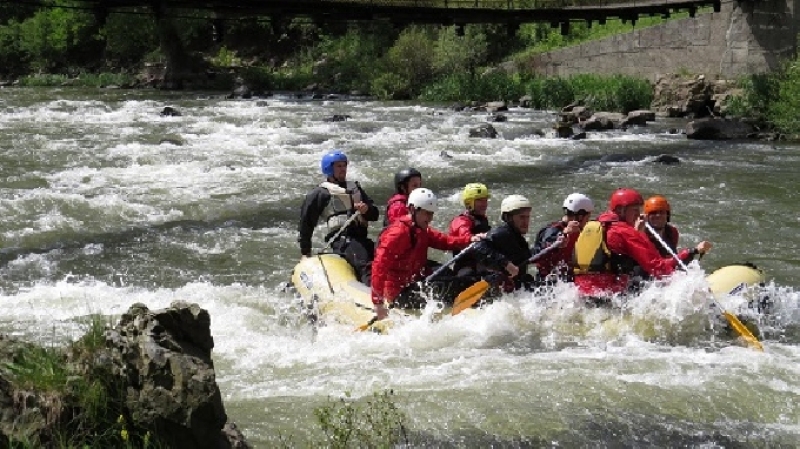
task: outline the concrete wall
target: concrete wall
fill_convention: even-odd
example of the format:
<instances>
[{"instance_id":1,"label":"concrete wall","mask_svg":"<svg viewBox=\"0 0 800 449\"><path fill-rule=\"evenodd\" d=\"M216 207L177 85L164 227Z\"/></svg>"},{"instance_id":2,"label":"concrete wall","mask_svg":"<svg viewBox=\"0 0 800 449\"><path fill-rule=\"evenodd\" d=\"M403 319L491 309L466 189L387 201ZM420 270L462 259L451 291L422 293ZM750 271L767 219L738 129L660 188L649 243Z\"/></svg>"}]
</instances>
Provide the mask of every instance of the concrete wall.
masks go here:
<instances>
[{"instance_id":1,"label":"concrete wall","mask_svg":"<svg viewBox=\"0 0 800 449\"><path fill-rule=\"evenodd\" d=\"M659 74L687 71L693 74L718 75L725 78L734 78L742 75L767 72L776 69L782 60L795 56L798 28L794 14L799 0L723 0L721 12L699 14L695 17L670 21L664 24L565 49L535 56L521 69L551 76L568 76L581 73L620 74L644 77L654 81Z\"/></svg>"}]
</instances>

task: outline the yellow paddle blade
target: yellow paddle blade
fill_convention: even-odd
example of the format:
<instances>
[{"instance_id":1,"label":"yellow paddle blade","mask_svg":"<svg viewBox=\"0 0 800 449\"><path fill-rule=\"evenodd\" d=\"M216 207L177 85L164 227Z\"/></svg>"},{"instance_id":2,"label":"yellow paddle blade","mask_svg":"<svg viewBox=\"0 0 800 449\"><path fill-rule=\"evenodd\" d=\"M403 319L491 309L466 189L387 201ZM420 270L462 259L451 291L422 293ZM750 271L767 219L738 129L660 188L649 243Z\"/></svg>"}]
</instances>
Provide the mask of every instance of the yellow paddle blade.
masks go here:
<instances>
[{"instance_id":1,"label":"yellow paddle blade","mask_svg":"<svg viewBox=\"0 0 800 449\"><path fill-rule=\"evenodd\" d=\"M451 313L451 315L456 315L473 306L484 294L489 289L490 285L486 280L480 280L463 291L455 298Z\"/></svg>"},{"instance_id":2,"label":"yellow paddle blade","mask_svg":"<svg viewBox=\"0 0 800 449\"><path fill-rule=\"evenodd\" d=\"M377 316L375 316L366 323L357 327L355 330L358 331L365 331L371 327L378 319Z\"/></svg>"},{"instance_id":3,"label":"yellow paddle blade","mask_svg":"<svg viewBox=\"0 0 800 449\"><path fill-rule=\"evenodd\" d=\"M763 347L759 341L741 321L733 314L727 311L722 311L723 314L733 328L745 341L750 347L763 352Z\"/></svg>"}]
</instances>

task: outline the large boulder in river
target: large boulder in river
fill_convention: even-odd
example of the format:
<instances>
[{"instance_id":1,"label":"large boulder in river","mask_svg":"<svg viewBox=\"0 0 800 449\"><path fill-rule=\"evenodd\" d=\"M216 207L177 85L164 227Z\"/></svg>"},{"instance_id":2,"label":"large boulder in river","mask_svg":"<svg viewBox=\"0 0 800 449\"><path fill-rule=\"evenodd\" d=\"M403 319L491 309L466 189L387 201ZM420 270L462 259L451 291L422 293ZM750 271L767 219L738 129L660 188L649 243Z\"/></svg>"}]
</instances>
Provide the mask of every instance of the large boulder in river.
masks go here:
<instances>
[{"instance_id":1,"label":"large boulder in river","mask_svg":"<svg viewBox=\"0 0 800 449\"><path fill-rule=\"evenodd\" d=\"M473 128L469 128L469 137L474 138L496 138L498 134L495 128L490 124L486 123Z\"/></svg>"},{"instance_id":2,"label":"large boulder in river","mask_svg":"<svg viewBox=\"0 0 800 449\"><path fill-rule=\"evenodd\" d=\"M713 117L705 117L705 118L694 120L688 123L686 127L686 132L687 138L697 140L720 140L745 139L757 130L753 125L745 121L737 119L729 119Z\"/></svg>"},{"instance_id":3,"label":"large boulder in river","mask_svg":"<svg viewBox=\"0 0 800 449\"><path fill-rule=\"evenodd\" d=\"M226 426L227 417L216 381L211 353L214 343L210 331L210 317L207 311L194 304L175 302L167 309L152 311L142 304L135 304L122 317L118 325L106 334L107 344L111 350L111 373L123 378L127 386L125 404L136 427L150 429L174 449L221 449L249 447L233 425Z\"/></svg>"}]
</instances>

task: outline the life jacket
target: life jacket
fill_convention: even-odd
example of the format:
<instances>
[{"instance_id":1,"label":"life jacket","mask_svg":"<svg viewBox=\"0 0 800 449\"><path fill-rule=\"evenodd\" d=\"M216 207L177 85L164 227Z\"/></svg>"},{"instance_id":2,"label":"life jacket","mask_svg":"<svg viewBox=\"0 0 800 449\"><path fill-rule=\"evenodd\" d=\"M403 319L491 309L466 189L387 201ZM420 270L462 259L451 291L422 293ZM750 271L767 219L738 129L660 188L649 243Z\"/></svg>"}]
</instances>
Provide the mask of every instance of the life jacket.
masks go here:
<instances>
[{"instance_id":1,"label":"life jacket","mask_svg":"<svg viewBox=\"0 0 800 449\"><path fill-rule=\"evenodd\" d=\"M611 253L606 245L605 238L605 228L601 222L597 221L589 221L581 232L576 242L573 256L574 274L583 274L601 272L612 272L611 257Z\"/></svg>"},{"instance_id":2,"label":"life jacket","mask_svg":"<svg viewBox=\"0 0 800 449\"><path fill-rule=\"evenodd\" d=\"M323 212L323 217L325 218L329 234L337 232L347 220L355 211L354 204L362 201L361 194L361 189L358 182L350 181L346 181L346 189L334 183L326 181L318 185L330 193L331 199ZM368 222L360 215L356 220L359 224L364 225Z\"/></svg>"},{"instance_id":3,"label":"life jacket","mask_svg":"<svg viewBox=\"0 0 800 449\"><path fill-rule=\"evenodd\" d=\"M549 224L540 229L537 233L536 237L534 241L533 252L537 253L541 251L546 248L545 244L545 240L550 236L554 234L558 234L562 233L565 228L566 230L567 223L563 221L557 221Z\"/></svg>"}]
</instances>

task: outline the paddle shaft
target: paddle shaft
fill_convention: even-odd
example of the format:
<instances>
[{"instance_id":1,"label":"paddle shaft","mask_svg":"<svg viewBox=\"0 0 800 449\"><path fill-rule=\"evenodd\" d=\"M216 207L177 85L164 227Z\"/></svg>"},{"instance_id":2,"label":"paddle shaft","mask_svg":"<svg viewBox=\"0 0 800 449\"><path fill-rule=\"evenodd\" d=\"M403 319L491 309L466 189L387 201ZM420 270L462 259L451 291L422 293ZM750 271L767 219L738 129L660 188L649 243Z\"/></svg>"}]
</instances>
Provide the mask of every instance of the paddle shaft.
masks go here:
<instances>
[{"instance_id":1,"label":"paddle shaft","mask_svg":"<svg viewBox=\"0 0 800 449\"><path fill-rule=\"evenodd\" d=\"M714 307L724 316L739 335L745 339L747 343L756 349L763 351L763 347L756 337L752 333L735 315L723 309L714 301L710 301L710 304ZM675 258L683 270L688 270L688 267L666 243L656 231L649 223L645 222L646 229L650 232L670 255Z\"/></svg>"},{"instance_id":2,"label":"paddle shaft","mask_svg":"<svg viewBox=\"0 0 800 449\"><path fill-rule=\"evenodd\" d=\"M661 245L678 263L681 268L686 271L689 270L687 266L678 256L672 249L663 239L659 234L649 223L645 222L646 228L650 234L654 236Z\"/></svg>"},{"instance_id":3,"label":"paddle shaft","mask_svg":"<svg viewBox=\"0 0 800 449\"><path fill-rule=\"evenodd\" d=\"M344 224L340 228L331 238L326 241L326 245L318 252L320 253L326 251L341 234L345 231L347 227L351 224L361 215L360 211L356 210L354 214L346 220Z\"/></svg>"},{"instance_id":4,"label":"paddle shaft","mask_svg":"<svg viewBox=\"0 0 800 449\"><path fill-rule=\"evenodd\" d=\"M434 278L439 275L450 266L452 265L466 254L472 250L475 244L476 243L472 243L468 246L457 255L452 258L432 273L432 274L425 278L425 282L429 282Z\"/></svg>"},{"instance_id":5,"label":"paddle shaft","mask_svg":"<svg viewBox=\"0 0 800 449\"><path fill-rule=\"evenodd\" d=\"M553 244L546 248L542 250L528 259L528 263L534 263L543 257L554 251L559 248L565 237L562 233Z\"/></svg>"},{"instance_id":6,"label":"paddle shaft","mask_svg":"<svg viewBox=\"0 0 800 449\"><path fill-rule=\"evenodd\" d=\"M423 281L428 282L434 278L439 275L451 265L457 261L462 257L474 247L475 243L471 243L471 244L436 270ZM356 328L357 331L362 331L366 330L376 322L378 321L377 314L365 324L361 325ZM395 303L391 302L389 305L389 309L395 307ZM483 292L479 293L482 295Z\"/></svg>"}]
</instances>

